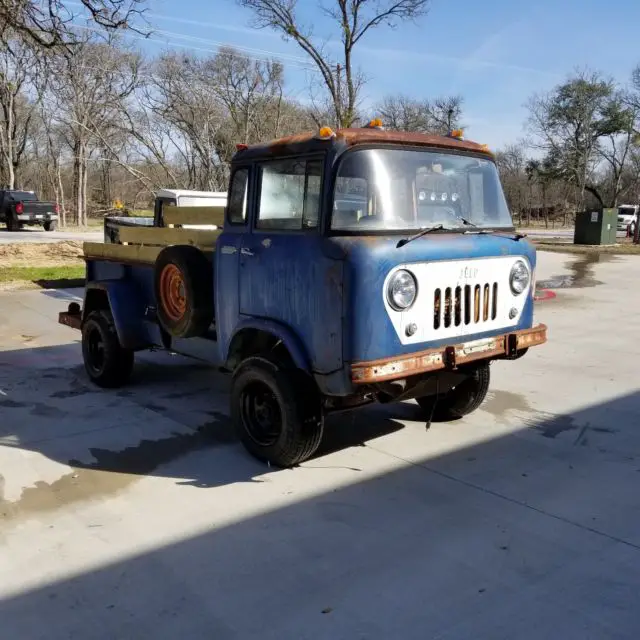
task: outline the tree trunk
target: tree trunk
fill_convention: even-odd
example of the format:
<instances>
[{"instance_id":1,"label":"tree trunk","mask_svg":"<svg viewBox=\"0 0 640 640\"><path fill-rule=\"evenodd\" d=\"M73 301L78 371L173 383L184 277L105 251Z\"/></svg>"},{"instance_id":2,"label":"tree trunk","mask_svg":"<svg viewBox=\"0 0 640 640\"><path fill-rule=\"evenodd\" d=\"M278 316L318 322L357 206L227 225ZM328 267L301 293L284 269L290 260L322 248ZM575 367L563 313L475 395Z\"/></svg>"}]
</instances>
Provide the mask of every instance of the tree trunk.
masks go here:
<instances>
[{"instance_id":1,"label":"tree trunk","mask_svg":"<svg viewBox=\"0 0 640 640\"><path fill-rule=\"evenodd\" d=\"M83 151L83 169L82 192L82 226L88 226L87 200L87 189L88 167L88 160L86 154L86 147Z\"/></svg>"},{"instance_id":2,"label":"tree trunk","mask_svg":"<svg viewBox=\"0 0 640 640\"><path fill-rule=\"evenodd\" d=\"M81 218L81 202L82 194L81 190L82 178L82 170L80 158L80 143L75 143L73 149L74 153L73 168L73 176L72 197L74 205L73 210L73 223L79 226Z\"/></svg>"}]
</instances>

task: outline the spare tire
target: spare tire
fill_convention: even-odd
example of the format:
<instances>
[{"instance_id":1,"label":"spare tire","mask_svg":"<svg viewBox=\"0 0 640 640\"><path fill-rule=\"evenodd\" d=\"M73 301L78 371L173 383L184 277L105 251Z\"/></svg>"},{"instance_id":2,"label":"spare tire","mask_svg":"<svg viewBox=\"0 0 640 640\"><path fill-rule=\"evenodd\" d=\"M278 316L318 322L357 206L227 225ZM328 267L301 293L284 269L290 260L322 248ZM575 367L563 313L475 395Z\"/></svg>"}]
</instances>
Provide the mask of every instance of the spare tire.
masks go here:
<instances>
[{"instance_id":1,"label":"spare tire","mask_svg":"<svg viewBox=\"0 0 640 640\"><path fill-rule=\"evenodd\" d=\"M156 259L154 281L158 320L164 329L173 337L186 338L205 334L213 320L214 315L213 292L213 265L199 249L189 246L174 245L164 248Z\"/></svg>"}]
</instances>

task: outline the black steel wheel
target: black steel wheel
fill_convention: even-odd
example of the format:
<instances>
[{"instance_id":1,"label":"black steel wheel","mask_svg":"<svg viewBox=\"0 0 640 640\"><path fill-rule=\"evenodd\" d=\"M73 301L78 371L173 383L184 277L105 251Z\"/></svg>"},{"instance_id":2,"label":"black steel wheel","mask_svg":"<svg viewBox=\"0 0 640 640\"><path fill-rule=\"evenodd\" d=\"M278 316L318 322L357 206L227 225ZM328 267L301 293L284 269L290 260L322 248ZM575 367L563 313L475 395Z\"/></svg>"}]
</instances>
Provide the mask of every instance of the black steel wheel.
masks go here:
<instances>
[{"instance_id":1,"label":"black steel wheel","mask_svg":"<svg viewBox=\"0 0 640 640\"><path fill-rule=\"evenodd\" d=\"M282 413L277 398L268 385L261 381L257 380L246 385L240 392L240 406L241 418L248 435L259 447L270 447L276 443L282 432Z\"/></svg>"},{"instance_id":2,"label":"black steel wheel","mask_svg":"<svg viewBox=\"0 0 640 640\"><path fill-rule=\"evenodd\" d=\"M246 448L254 457L280 467L292 467L312 457L320 444L323 434L323 419L319 395L311 379L301 370L280 368L278 364L262 357L251 357L244 361L234 373L231 391L231 413L238 437Z\"/></svg>"},{"instance_id":3,"label":"black steel wheel","mask_svg":"<svg viewBox=\"0 0 640 640\"><path fill-rule=\"evenodd\" d=\"M112 388L119 387L127 383L131 375L134 362L134 354L132 350L123 348L120 344L115 326L110 312L105 310L96 310L89 314L82 327L82 348L85 370L92 381L99 386L106 388Z\"/></svg>"},{"instance_id":4,"label":"black steel wheel","mask_svg":"<svg viewBox=\"0 0 640 640\"><path fill-rule=\"evenodd\" d=\"M433 395L416 398L417 402L423 411L427 419L442 421L457 419L469 414L478 409L485 399L488 392L490 381L490 363L483 363L470 369L469 374L462 382L442 395L437 396Z\"/></svg>"}]
</instances>

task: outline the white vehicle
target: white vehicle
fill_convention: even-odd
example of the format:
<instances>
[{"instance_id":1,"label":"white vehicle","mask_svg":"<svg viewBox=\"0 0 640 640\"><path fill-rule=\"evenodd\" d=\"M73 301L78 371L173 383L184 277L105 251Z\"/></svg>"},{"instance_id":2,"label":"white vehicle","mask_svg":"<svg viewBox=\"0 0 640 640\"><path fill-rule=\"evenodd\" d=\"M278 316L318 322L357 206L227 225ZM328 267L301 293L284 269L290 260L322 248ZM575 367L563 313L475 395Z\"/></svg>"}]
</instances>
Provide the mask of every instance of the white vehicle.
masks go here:
<instances>
[{"instance_id":1,"label":"white vehicle","mask_svg":"<svg viewBox=\"0 0 640 640\"><path fill-rule=\"evenodd\" d=\"M156 226L163 226L162 219L162 211L165 206L192 207L226 207L227 203L227 192L208 192L183 190L161 189L156 194L154 210L154 218ZM184 225L185 228L208 229L216 229L217 225Z\"/></svg>"},{"instance_id":2,"label":"white vehicle","mask_svg":"<svg viewBox=\"0 0 640 640\"><path fill-rule=\"evenodd\" d=\"M119 228L125 226L138 226L161 227L165 226L163 215L164 208L169 206L174 207L227 207L227 192L210 192L187 190L161 189L156 192L153 217L145 217L109 216L104 219L104 243L119 243ZM213 221L212 224L196 225L183 225L183 228L213 230L219 228Z\"/></svg>"},{"instance_id":3,"label":"white vehicle","mask_svg":"<svg viewBox=\"0 0 640 640\"><path fill-rule=\"evenodd\" d=\"M618 209L617 230L626 232L629 231L630 235L634 235L638 213L640 209L640 205L631 205L625 204L623 205L619 205Z\"/></svg>"}]
</instances>

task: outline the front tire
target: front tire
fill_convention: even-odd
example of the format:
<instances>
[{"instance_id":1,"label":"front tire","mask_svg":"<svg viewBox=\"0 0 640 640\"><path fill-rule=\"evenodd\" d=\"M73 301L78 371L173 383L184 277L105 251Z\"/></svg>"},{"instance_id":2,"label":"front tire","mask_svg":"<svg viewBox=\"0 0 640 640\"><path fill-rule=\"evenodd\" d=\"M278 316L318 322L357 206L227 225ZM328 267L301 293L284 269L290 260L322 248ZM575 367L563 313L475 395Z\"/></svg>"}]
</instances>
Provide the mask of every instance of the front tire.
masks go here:
<instances>
[{"instance_id":1,"label":"front tire","mask_svg":"<svg viewBox=\"0 0 640 640\"><path fill-rule=\"evenodd\" d=\"M471 370L469 376L456 386L441 396L432 395L416 398L417 402L427 417L440 421L446 421L461 418L473 412L479 408L487 396L490 382L490 365L486 363L475 367Z\"/></svg>"},{"instance_id":2,"label":"front tire","mask_svg":"<svg viewBox=\"0 0 640 640\"><path fill-rule=\"evenodd\" d=\"M122 386L128 382L132 372L134 361L134 354L132 350L123 348L119 341L111 313L105 310L98 310L90 312L82 327L82 350L85 368L90 379L97 385L104 388L116 388Z\"/></svg>"},{"instance_id":3,"label":"front tire","mask_svg":"<svg viewBox=\"0 0 640 640\"><path fill-rule=\"evenodd\" d=\"M306 374L295 369L285 369L265 358L253 357L244 361L234 374L231 391L231 415L239 438L249 453L261 461L266 461L279 467L292 467L310 458L318 448L322 439L324 426L319 396Z\"/></svg>"}]
</instances>

